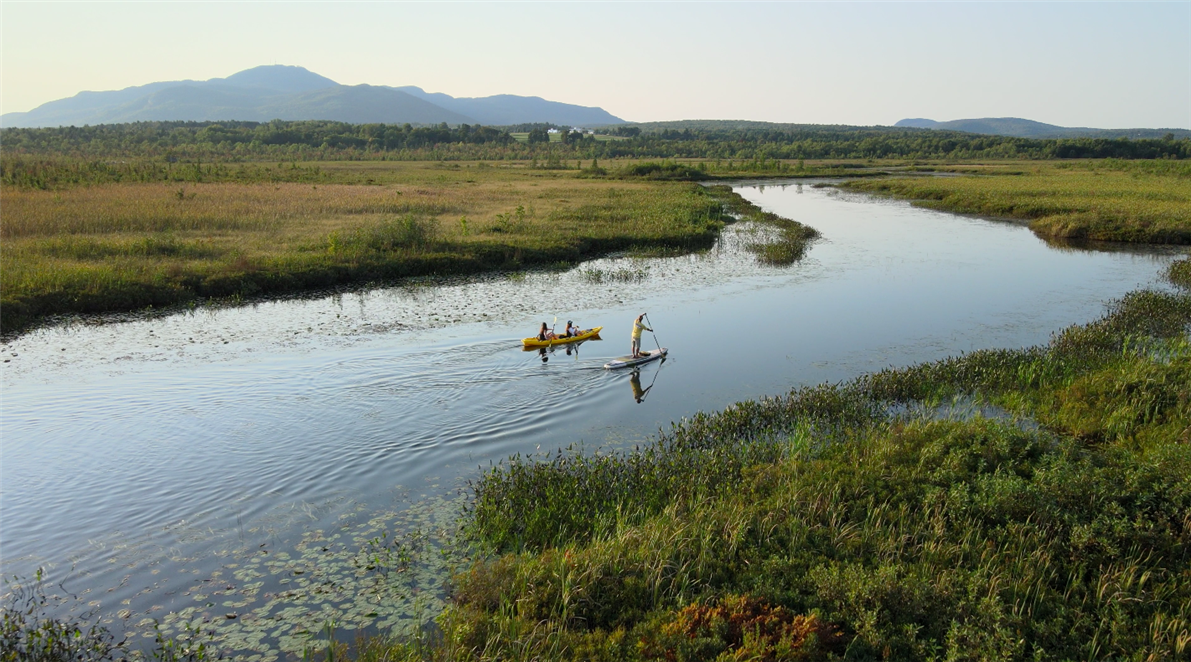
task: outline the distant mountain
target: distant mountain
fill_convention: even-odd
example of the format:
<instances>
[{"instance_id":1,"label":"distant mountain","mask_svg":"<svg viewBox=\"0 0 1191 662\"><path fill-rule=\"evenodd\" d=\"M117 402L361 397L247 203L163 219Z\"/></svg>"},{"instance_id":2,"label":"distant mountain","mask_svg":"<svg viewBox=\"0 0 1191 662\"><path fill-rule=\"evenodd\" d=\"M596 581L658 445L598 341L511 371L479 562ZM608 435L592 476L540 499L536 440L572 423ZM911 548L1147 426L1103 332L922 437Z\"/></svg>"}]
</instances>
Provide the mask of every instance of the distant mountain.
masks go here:
<instances>
[{"instance_id":1,"label":"distant mountain","mask_svg":"<svg viewBox=\"0 0 1191 662\"><path fill-rule=\"evenodd\" d=\"M187 121L226 120L266 121L274 119L293 120L316 119L358 123L397 123L434 124L445 122L450 124L475 123L472 119L449 111L404 93L387 88L364 85L354 86L336 86L286 94L221 84L180 85L155 91L122 105L95 111L87 122L72 122L72 124L106 124L158 120L183 120Z\"/></svg>"},{"instance_id":2,"label":"distant mountain","mask_svg":"<svg viewBox=\"0 0 1191 662\"><path fill-rule=\"evenodd\" d=\"M495 125L540 122L586 126L623 122L601 109L548 101L540 98L505 95L472 99L456 99L445 94L429 94L416 87L402 88L364 85L346 86L297 66L271 65L245 70L227 77L200 81L188 80L153 83L114 91L81 92L73 97L49 102L27 112L7 113L0 117L0 127L75 126L161 120L215 121L220 120L266 121L273 119L300 120L332 120L352 123L471 124Z\"/></svg>"},{"instance_id":3,"label":"distant mountain","mask_svg":"<svg viewBox=\"0 0 1191 662\"><path fill-rule=\"evenodd\" d=\"M937 128L940 123L934 120L922 118L909 118L907 119L903 119L895 123L895 127L931 129Z\"/></svg>"},{"instance_id":4,"label":"distant mountain","mask_svg":"<svg viewBox=\"0 0 1191 662\"><path fill-rule=\"evenodd\" d=\"M942 122L920 118L899 120L894 126L899 127L957 131L971 133L1030 138L1073 138L1080 137L1103 138L1161 138L1172 132L1176 138L1191 136L1191 131L1184 129L1101 129L1081 127L1063 127L1020 118L995 118L965 119Z\"/></svg>"},{"instance_id":5,"label":"distant mountain","mask_svg":"<svg viewBox=\"0 0 1191 662\"><path fill-rule=\"evenodd\" d=\"M190 80L159 82L112 91L83 91L72 97L49 102L25 113L7 113L0 117L0 124L6 127L63 126L133 121L119 118L130 115L143 115L135 119L251 119L247 117L218 116L227 106L230 97L240 97L231 107L239 109L256 105L253 97L266 97L336 86L336 82L300 67L275 65L252 68L227 77L200 81ZM151 109L161 105L163 113L175 112L177 105L170 100L188 96L197 97L181 104L187 107L184 115L162 117ZM209 91L213 96L211 113L195 108L195 101L201 106L201 93L197 94L193 90ZM167 93L161 98L152 96L178 88L190 88L192 92Z\"/></svg>"},{"instance_id":6,"label":"distant mountain","mask_svg":"<svg viewBox=\"0 0 1191 662\"><path fill-rule=\"evenodd\" d=\"M338 86L337 82L309 71L302 67L282 65L265 65L242 71L223 79L210 79L209 83L222 83L244 87L253 87L287 93L305 92Z\"/></svg>"},{"instance_id":7,"label":"distant mountain","mask_svg":"<svg viewBox=\"0 0 1191 662\"><path fill-rule=\"evenodd\" d=\"M441 93L429 93L414 85L394 88L425 100L436 105L473 118L482 124L495 126L530 123L546 123L582 127L599 126L624 123L624 121L597 107L589 107L550 101L537 97L528 97L512 95L499 95L475 98L457 98Z\"/></svg>"}]
</instances>

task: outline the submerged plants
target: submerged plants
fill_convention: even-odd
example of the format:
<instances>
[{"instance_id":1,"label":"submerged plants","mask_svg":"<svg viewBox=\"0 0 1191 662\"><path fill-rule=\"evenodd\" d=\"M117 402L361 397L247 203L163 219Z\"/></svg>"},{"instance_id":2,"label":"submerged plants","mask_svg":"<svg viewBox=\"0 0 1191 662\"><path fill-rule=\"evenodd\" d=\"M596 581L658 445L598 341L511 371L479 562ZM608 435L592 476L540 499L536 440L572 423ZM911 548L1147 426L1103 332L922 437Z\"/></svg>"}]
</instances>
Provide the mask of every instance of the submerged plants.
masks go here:
<instances>
[{"instance_id":1,"label":"submerged plants","mask_svg":"<svg viewBox=\"0 0 1191 662\"><path fill-rule=\"evenodd\" d=\"M46 594L43 570L39 569L31 580L24 581L18 578L5 579L5 593L0 610L0 662L101 662L119 660L154 660L162 662L205 662L223 658L212 644L213 632L190 624L175 636L168 636L161 631L160 624L154 621L153 647L145 650L136 649L127 638L117 639L111 631L99 623L91 612L70 616L57 616L52 613L65 599Z\"/></svg>"}]
</instances>

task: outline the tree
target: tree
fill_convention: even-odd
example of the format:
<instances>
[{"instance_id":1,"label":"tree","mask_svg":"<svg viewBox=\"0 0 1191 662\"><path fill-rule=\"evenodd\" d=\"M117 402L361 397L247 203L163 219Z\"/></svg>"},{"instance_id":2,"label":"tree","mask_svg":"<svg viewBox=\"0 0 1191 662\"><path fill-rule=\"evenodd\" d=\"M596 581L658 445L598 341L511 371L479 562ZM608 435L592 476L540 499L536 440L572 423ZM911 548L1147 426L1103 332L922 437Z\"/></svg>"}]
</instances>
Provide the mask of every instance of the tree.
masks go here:
<instances>
[{"instance_id":1,"label":"tree","mask_svg":"<svg viewBox=\"0 0 1191 662\"><path fill-rule=\"evenodd\" d=\"M582 131L574 130L568 130L563 133L563 142L568 145L572 145L581 143L584 137L584 133Z\"/></svg>"}]
</instances>

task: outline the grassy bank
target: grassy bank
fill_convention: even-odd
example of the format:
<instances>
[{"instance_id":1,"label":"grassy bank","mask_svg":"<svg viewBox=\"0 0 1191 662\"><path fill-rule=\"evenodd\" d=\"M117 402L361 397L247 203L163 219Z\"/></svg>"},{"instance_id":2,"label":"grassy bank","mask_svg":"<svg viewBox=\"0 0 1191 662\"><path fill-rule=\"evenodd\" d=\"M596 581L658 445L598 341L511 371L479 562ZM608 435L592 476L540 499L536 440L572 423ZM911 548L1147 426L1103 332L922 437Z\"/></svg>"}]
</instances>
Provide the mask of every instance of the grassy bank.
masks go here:
<instances>
[{"instance_id":1,"label":"grassy bank","mask_svg":"<svg viewBox=\"0 0 1191 662\"><path fill-rule=\"evenodd\" d=\"M573 172L491 167L481 164L344 163L313 166L215 166L181 171L151 170L139 182L127 172L77 173L75 180L59 171L41 175L60 184L57 188L11 186L4 188L3 252L0 256L0 322L8 333L55 314L112 312L176 305L202 297L238 297L288 293L355 283L384 282L412 276L460 274L572 263L607 252L633 249L687 251L710 247L722 225L735 217L723 207L730 202L738 214L751 208L725 187L709 190L691 183L578 178ZM802 227L774 216L754 219L780 225L785 237ZM777 259L794 259L788 247ZM159 178L193 176L189 181ZM93 186L87 176L106 182Z\"/></svg>"},{"instance_id":2,"label":"grassy bank","mask_svg":"<svg viewBox=\"0 0 1191 662\"><path fill-rule=\"evenodd\" d=\"M905 167L897 161L839 160L716 159L644 160L628 158L604 160L552 153L522 161L425 161L413 162L360 161L320 161L250 162L227 160L181 162L146 158L100 160L61 155L5 155L0 158L0 185L8 189L64 190L77 187L124 183L167 183L181 186L208 183L270 184L295 183L318 185L340 184L361 185L441 184L457 180L487 181L496 178L545 176L549 170L558 175L570 173L586 178L608 178L639 181L699 181L759 178L867 177L887 174L885 169Z\"/></svg>"},{"instance_id":3,"label":"grassy bank","mask_svg":"<svg viewBox=\"0 0 1191 662\"><path fill-rule=\"evenodd\" d=\"M360 659L808 660L813 659L1172 659L1191 653L1191 291L1142 291L1127 296L1095 323L1066 329L1045 346L1020 350L992 350L866 376L848 383L798 389L785 396L749 402L684 421L644 450L593 456L562 452L550 462L509 459L476 482L465 531L486 555L458 579L454 605L439 618L442 638L432 642L369 641L359 652ZM1187 260L1169 273L1185 273Z\"/></svg>"},{"instance_id":4,"label":"grassy bank","mask_svg":"<svg viewBox=\"0 0 1191 662\"><path fill-rule=\"evenodd\" d=\"M955 168L966 177L912 177L842 183L844 189L888 195L913 200L916 205L948 211L1025 220L1036 234L1045 238L1175 244L1191 244L1191 164L1177 161L1125 161L1111 160L1095 162L1032 164L987 168Z\"/></svg>"}]
</instances>

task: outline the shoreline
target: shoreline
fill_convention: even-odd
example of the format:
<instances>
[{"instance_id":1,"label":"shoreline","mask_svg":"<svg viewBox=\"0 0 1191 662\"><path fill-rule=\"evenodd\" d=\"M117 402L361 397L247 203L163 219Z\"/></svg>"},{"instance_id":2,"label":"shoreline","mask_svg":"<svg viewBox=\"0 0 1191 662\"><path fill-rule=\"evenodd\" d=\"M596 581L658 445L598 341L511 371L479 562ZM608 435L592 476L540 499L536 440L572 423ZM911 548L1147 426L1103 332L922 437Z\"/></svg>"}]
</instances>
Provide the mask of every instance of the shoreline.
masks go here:
<instances>
[{"instance_id":1,"label":"shoreline","mask_svg":"<svg viewBox=\"0 0 1191 662\"><path fill-rule=\"evenodd\" d=\"M430 238L425 244L394 248L394 252L375 251L345 262L334 262L302 271L262 268L250 263L233 272L207 276L183 275L163 283L161 277L96 292L65 291L24 294L7 298L1 304L2 339L7 340L32 330L65 322L101 322L108 316L173 314L203 306L240 305L255 302L309 297L399 285L424 279L466 278L531 270L566 268L625 251L686 254L709 248L715 242L723 225L746 219L774 225L784 232L779 242L786 246L780 260L787 264L801 257L805 243L817 234L798 223L766 213L741 198L727 186L686 183L658 183L646 188L680 189L679 197L667 210L671 227L621 235L615 227L597 227L595 232L567 236L546 246L534 247L523 243L445 244ZM533 225L515 230L525 234Z\"/></svg>"}]
</instances>

